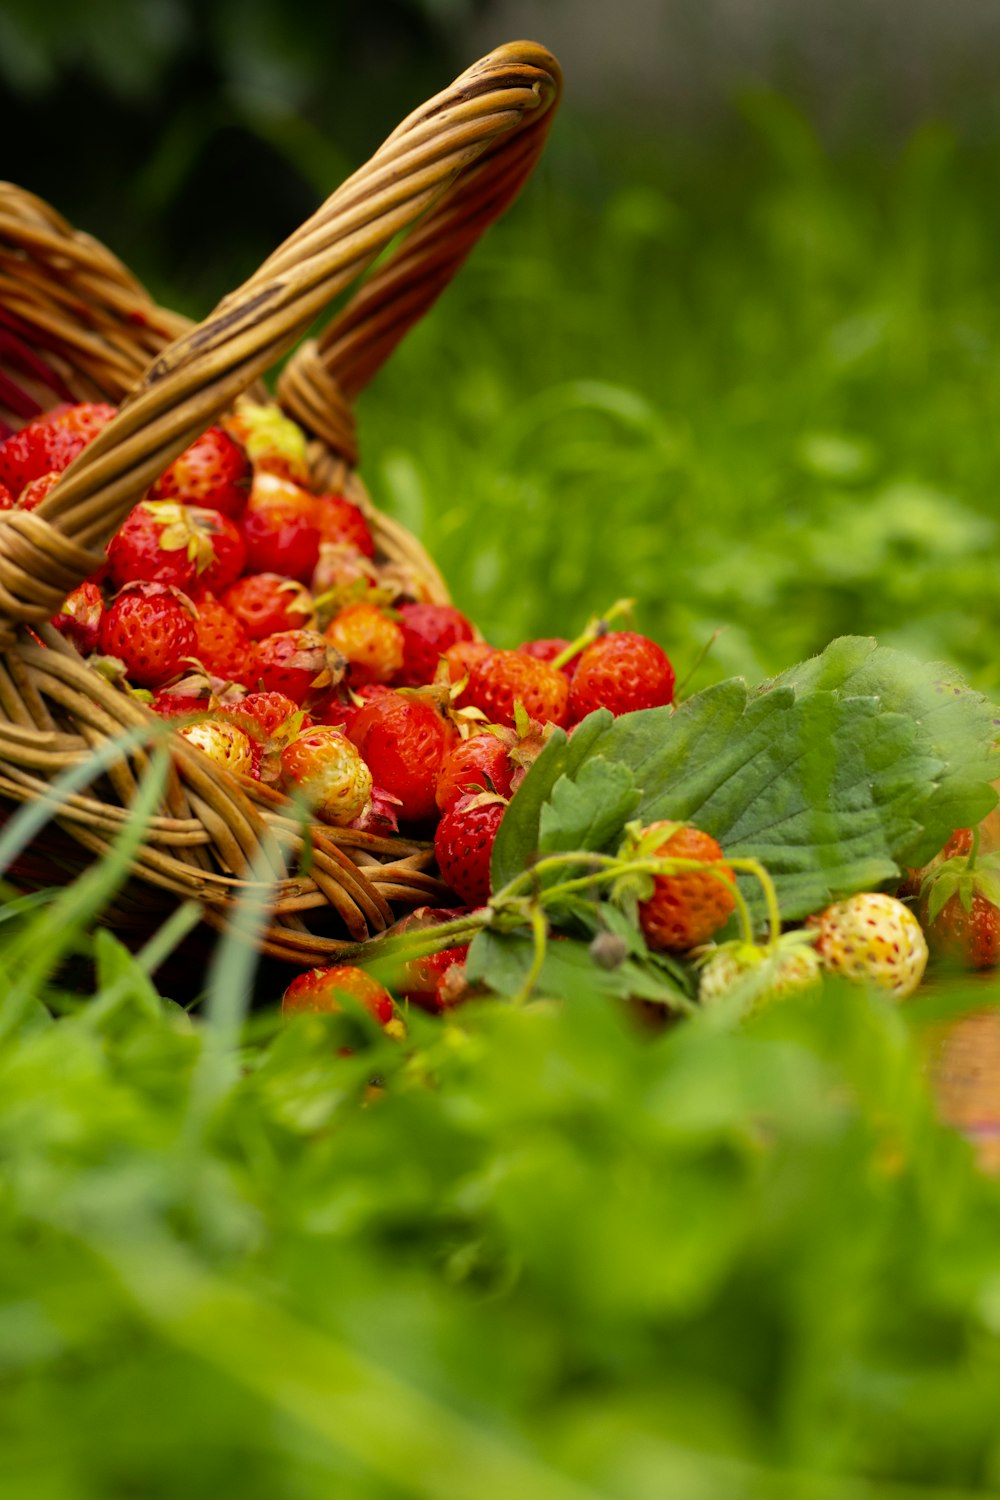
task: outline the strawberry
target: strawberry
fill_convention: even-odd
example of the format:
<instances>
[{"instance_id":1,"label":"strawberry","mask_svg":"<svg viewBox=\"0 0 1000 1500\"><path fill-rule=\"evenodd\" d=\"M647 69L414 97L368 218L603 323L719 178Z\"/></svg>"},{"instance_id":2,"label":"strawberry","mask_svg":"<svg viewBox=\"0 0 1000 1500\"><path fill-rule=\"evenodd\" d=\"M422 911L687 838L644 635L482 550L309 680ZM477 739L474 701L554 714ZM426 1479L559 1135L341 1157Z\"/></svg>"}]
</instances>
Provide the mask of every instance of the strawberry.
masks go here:
<instances>
[{"instance_id":1,"label":"strawberry","mask_svg":"<svg viewBox=\"0 0 1000 1500\"><path fill-rule=\"evenodd\" d=\"M341 729L350 736L351 725L365 706L376 698L388 695L394 690L383 684L365 684L355 689L347 689L345 684L341 684L337 689L321 698L312 706L312 713L315 720Z\"/></svg>"},{"instance_id":2,"label":"strawberry","mask_svg":"<svg viewBox=\"0 0 1000 1500\"><path fill-rule=\"evenodd\" d=\"M461 698L462 704L480 709L490 722L510 726L515 724L515 707L519 702L529 717L541 723L565 724L570 687L565 675L546 663L510 650L495 650L470 664L468 684Z\"/></svg>"},{"instance_id":3,"label":"strawberry","mask_svg":"<svg viewBox=\"0 0 1000 1500\"><path fill-rule=\"evenodd\" d=\"M0 482L0 511L13 509L15 505L15 500L9 488L4 484Z\"/></svg>"},{"instance_id":4,"label":"strawberry","mask_svg":"<svg viewBox=\"0 0 1000 1500\"><path fill-rule=\"evenodd\" d=\"M211 701L208 697L185 692L180 692L175 689L166 689L156 693L148 706L161 717L168 719L189 717L194 714L204 714L209 707Z\"/></svg>"},{"instance_id":5,"label":"strawberry","mask_svg":"<svg viewBox=\"0 0 1000 1500\"><path fill-rule=\"evenodd\" d=\"M488 793L475 796L460 797L443 816L436 829L434 841L435 854L442 878L465 905L474 908L484 904L491 893L490 865L492 850L507 804L503 798Z\"/></svg>"},{"instance_id":6,"label":"strawberry","mask_svg":"<svg viewBox=\"0 0 1000 1500\"><path fill-rule=\"evenodd\" d=\"M826 972L861 982L869 981L888 991L896 999L908 998L920 984L928 958L928 947L918 921L908 907L894 897L883 893L863 892L831 905L818 915L809 918L807 926L817 930L817 949Z\"/></svg>"},{"instance_id":7,"label":"strawberry","mask_svg":"<svg viewBox=\"0 0 1000 1500\"><path fill-rule=\"evenodd\" d=\"M246 505L251 479L251 468L245 452L219 425L208 429L181 453L150 488L147 498L154 501L171 500L214 510L234 520L239 518Z\"/></svg>"},{"instance_id":8,"label":"strawberry","mask_svg":"<svg viewBox=\"0 0 1000 1500\"><path fill-rule=\"evenodd\" d=\"M527 641L517 648L523 654L551 663L572 644L567 638L559 637L539 638ZM559 668L568 678L573 678L579 657L575 656Z\"/></svg>"},{"instance_id":9,"label":"strawberry","mask_svg":"<svg viewBox=\"0 0 1000 1500\"><path fill-rule=\"evenodd\" d=\"M156 688L177 674L193 653L196 635L190 602L176 590L159 583L139 583L124 589L107 610L101 622L99 644L101 652L121 659L131 683L141 687Z\"/></svg>"},{"instance_id":10,"label":"strawberry","mask_svg":"<svg viewBox=\"0 0 1000 1500\"><path fill-rule=\"evenodd\" d=\"M275 633L258 642L256 647L258 684L264 691L282 693L300 705L327 692L343 675L343 662L317 631L296 629Z\"/></svg>"},{"instance_id":11,"label":"strawberry","mask_svg":"<svg viewBox=\"0 0 1000 1500\"><path fill-rule=\"evenodd\" d=\"M512 792L511 780L514 769L507 743L498 734L482 733L461 741L450 750L441 763L435 786L435 799L439 810L445 813L462 795L472 795L484 791L491 791L509 799Z\"/></svg>"},{"instance_id":12,"label":"strawberry","mask_svg":"<svg viewBox=\"0 0 1000 1500\"><path fill-rule=\"evenodd\" d=\"M0 444L0 480L16 498L27 483L52 471L62 473L84 448L116 414L114 407L104 403L77 403L56 408L35 419Z\"/></svg>"},{"instance_id":13,"label":"strawberry","mask_svg":"<svg viewBox=\"0 0 1000 1500\"><path fill-rule=\"evenodd\" d=\"M252 738L265 742L270 740L294 717L299 730L312 728L312 718L290 698L278 691L250 692L239 702L224 707L224 711L234 719Z\"/></svg>"},{"instance_id":14,"label":"strawberry","mask_svg":"<svg viewBox=\"0 0 1000 1500\"><path fill-rule=\"evenodd\" d=\"M473 640L473 628L466 616L453 606L445 604L423 603L403 603L398 610L399 623L402 634L403 662L396 679L399 685L417 686L431 683L434 679L443 654L452 645Z\"/></svg>"},{"instance_id":15,"label":"strawberry","mask_svg":"<svg viewBox=\"0 0 1000 1500\"><path fill-rule=\"evenodd\" d=\"M67 596L60 612L53 619L52 623L76 648L80 653L86 655L97 648L104 612L104 601L100 590L92 580L85 580Z\"/></svg>"},{"instance_id":16,"label":"strawberry","mask_svg":"<svg viewBox=\"0 0 1000 1500\"><path fill-rule=\"evenodd\" d=\"M458 1001L461 989L453 972L457 968L463 972L468 952L468 944L441 949L432 954L408 961L395 985L402 998L426 1011L439 1013L454 1006Z\"/></svg>"},{"instance_id":17,"label":"strawberry","mask_svg":"<svg viewBox=\"0 0 1000 1500\"><path fill-rule=\"evenodd\" d=\"M394 1008L392 998L383 986L359 968L349 965L314 968L297 976L285 989L281 1003L281 1014L286 1017L303 1013L336 1013L343 1009L341 1000L345 995L358 1002L384 1027L393 1020Z\"/></svg>"},{"instance_id":18,"label":"strawberry","mask_svg":"<svg viewBox=\"0 0 1000 1500\"><path fill-rule=\"evenodd\" d=\"M32 511L37 508L59 481L61 477L61 472L57 470L52 470L28 482L21 491L16 504L17 509Z\"/></svg>"},{"instance_id":19,"label":"strawberry","mask_svg":"<svg viewBox=\"0 0 1000 1500\"><path fill-rule=\"evenodd\" d=\"M458 642L446 648L442 655L442 672L453 685L468 677L473 666L492 654L495 648L483 641L471 640Z\"/></svg>"},{"instance_id":20,"label":"strawberry","mask_svg":"<svg viewBox=\"0 0 1000 1500\"><path fill-rule=\"evenodd\" d=\"M965 968L988 969L1000 965L1000 857L995 853L979 856L978 832L961 828L953 833L943 851L944 861L933 866L924 879L920 889L919 919L933 957Z\"/></svg>"},{"instance_id":21,"label":"strawberry","mask_svg":"<svg viewBox=\"0 0 1000 1500\"><path fill-rule=\"evenodd\" d=\"M738 986L744 987L749 1010L757 1010L769 1002L818 986L822 976L822 964L813 944L812 935L800 930L782 935L774 945L759 945L738 941L711 948L700 968L698 998L704 1004L711 1004L723 998Z\"/></svg>"},{"instance_id":22,"label":"strawberry","mask_svg":"<svg viewBox=\"0 0 1000 1500\"><path fill-rule=\"evenodd\" d=\"M400 801L399 817L405 821L420 822L436 815L435 789L440 766L454 737L454 731L433 703L419 697L390 692L371 701L358 712L350 727L350 738L360 751L376 785Z\"/></svg>"},{"instance_id":23,"label":"strawberry","mask_svg":"<svg viewBox=\"0 0 1000 1500\"><path fill-rule=\"evenodd\" d=\"M272 402L261 404L243 395L238 398L233 409L223 420L224 428L246 452L255 470L273 472L300 485L309 486L306 434Z\"/></svg>"},{"instance_id":24,"label":"strawberry","mask_svg":"<svg viewBox=\"0 0 1000 1500\"><path fill-rule=\"evenodd\" d=\"M338 730L325 726L313 726L285 745L280 754L280 775L285 791L302 794L320 820L333 826L346 827L362 814L371 797L372 789L371 773L355 746Z\"/></svg>"},{"instance_id":25,"label":"strawberry","mask_svg":"<svg viewBox=\"0 0 1000 1500\"><path fill-rule=\"evenodd\" d=\"M111 578L118 588L133 581L162 582L194 594L199 587L220 594L242 571L245 553L241 537L234 523L220 512L170 501L143 501L131 511L106 549Z\"/></svg>"},{"instance_id":26,"label":"strawberry","mask_svg":"<svg viewBox=\"0 0 1000 1500\"><path fill-rule=\"evenodd\" d=\"M193 654L209 675L250 686L255 683L258 673L255 648L239 620L228 611L211 592L206 591L199 594L196 605L196 642Z\"/></svg>"},{"instance_id":27,"label":"strawberry","mask_svg":"<svg viewBox=\"0 0 1000 1500\"><path fill-rule=\"evenodd\" d=\"M644 827L630 825L621 856L631 859L673 859L699 862L711 868L652 874L638 904L638 920L650 949L683 953L706 941L724 925L735 908L735 875L725 862L722 849L714 838L689 824L667 821L656 821Z\"/></svg>"},{"instance_id":28,"label":"strawberry","mask_svg":"<svg viewBox=\"0 0 1000 1500\"><path fill-rule=\"evenodd\" d=\"M362 600L347 606L329 622L324 637L348 662L350 683L358 685L368 682L387 683L398 674L403 664L403 633L398 623L375 604Z\"/></svg>"},{"instance_id":29,"label":"strawberry","mask_svg":"<svg viewBox=\"0 0 1000 1500\"><path fill-rule=\"evenodd\" d=\"M647 637L628 631L611 631L593 641L580 655L572 679L569 698L570 722L577 723L597 708L606 707L615 715L668 704L673 700L675 676L671 663L660 647Z\"/></svg>"},{"instance_id":30,"label":"strawberry","mask_svg":"<svg viewBox=\"0 0 1000 1500\"><path fill-rule=\"evenodd\" d=\"M361 509L342 495L326 494L318 497L317 517L322 541L328 544L348 546L370 560L375 554L375 545L369 525Z\"/></svg>"},{"instance_id":31,"label":"strawberry","mask_svg":"<svg viewBox=\"0 0 1000 1500\"><path fill-rule=\"evenodd\" d=\"M257 471L254 476L247 505L240 522L246 553L246 571L252 573L273 572L306 584L310 580L317 563L321 538L318 520L318 500L313 494L292 481L274 473Z\"/></svg>"},{"instance_id":32,"label":"strawberry","mask_svg":"<svg viewBox=\"0 0 1000 1500\"><path fill-rule=\"evenodd\" d=\"M255 771L255 758L252 744L246 733L234 723L221 722L214 719L206 719L180 727L176 732L200 750L218 765L235 775L253 776Z\"/></svg>"},{"instance_id":33,"label":"strawberry","mask_svg":"<svg viewBox=\"0 0 1000 1500\"><path fill-rule=\"evenodd\" d=\"M245 575L232 583L221 596L221 602L242 624L251 640L260 640L269 635L297 628L315 628L315 608L311 594L301 583L272 572Z\"/></svg>"}]
</instances>

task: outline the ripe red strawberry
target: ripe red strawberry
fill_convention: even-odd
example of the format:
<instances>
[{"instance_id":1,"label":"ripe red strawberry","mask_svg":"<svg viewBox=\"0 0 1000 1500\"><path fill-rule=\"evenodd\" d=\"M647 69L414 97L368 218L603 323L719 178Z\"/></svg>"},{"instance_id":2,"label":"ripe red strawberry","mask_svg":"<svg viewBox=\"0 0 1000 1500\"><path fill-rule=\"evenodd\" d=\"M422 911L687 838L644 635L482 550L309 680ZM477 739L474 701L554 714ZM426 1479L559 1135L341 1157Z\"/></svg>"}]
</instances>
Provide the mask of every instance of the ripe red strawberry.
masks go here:
<instances>
[{"instance_id":1,"label":"ripe red strawberry","mask_svg":"<svg viewBox=\"0 0 1000 1500\"><path fill-rule=\"evenodd\" d=\"M209 675L252 687L258 675L255 647L238 619L230 613L211 592L204 591L197 598L196 639L194 655Z\"/></svg>"},{"instance_id":2,"label":"ripe red strawberry","mask_svg":"<svg viewBox=\"0 0 1000 1500\"><path fill-rule=\"evenodd\" d=\"M102 403L78 403L58 407L29 422L26 426L0 443L0 480L16 498L29 482L51 471L62 473L82 450L116 413L114 406Z\"/></svg>"},{"instance_id":3,"label":"ripe red strawberry","mask_svg":"<svg viewBox=\"0 0 1000 1500\"><path fill-rule=\"evenodd\" d=\"M484 791L492 791L508 799L512 792L511 779L515 768L510 758L509 747L504 739L493 733L481 733L461 741L452 748L441 763L436 783L435 800L440 811L445 813L461 796L472 795Z\"/></svg>"},{"instance_id":4,"label":"ripe red strawberry","mask_svg":"<svg viewBox=\"0 0 1000 1500\"><path fill-rule=\"evenodd\" d=\"M447 648L442 655L442 672L454 684L467 677L473 665L483 660L496 649L485 641L473 640L458 643Z\"/></svg>"},{"instance_id":5,"label":"ripe red strawberry","mask_svg":"<svg viewBox=\"0 0 1000 1500\"><path fill-rule=\"evenodd\" d=\"M234 523L220 512L170 501L143 501L131 511L106 549L111 579L118 588L134 580L172 584L190 594L206 588L218 595L241 573L245 555L242 539Z\"/></svg>"},{"instance_id":6,"label":"ripe red strawberry","mask_svg":"<svg viewBox=\"0 0 1000 1500\"><path fill-rule=\"evenodd\" d=\"M234 719L252 738L263 741L271 740L282 727L295 717L297 729L303 730L312 727L312 718L290 698L280 692L267 691L249 693L237 703L224 706L224 711Z\"/></svg>"},{"instance_id":7,"label":"ripe red strawberry","mask_svg":"<svg viewBox=\"0 0 1000 1500\"><path fill-rule=\"evenodd\" d=\"M979 854L977 833L970 829L954 830L942 853L945 859L931 867L920 887L919 918L930 952L936 958L965 968L988 969L1000 965L1000 854Z\"/></svg>"},{"instance_id":8,"label":"ripe red strawberry","mask_svg":"<svg viewBox=\"0 0 1000 1500\"><path fill-rule=\"evenodd\" d=\"M363 813L372 793L371 773L355 746L338 730L325 726L313 726L288 743L280 752L280 773L285 791L303 795L320 820L334 826L347 826Z\"/></svg>"},{"instance_id":9,"label":"ripe red strawberry","mask_svg":"<svg viewBox=\"0 0 1000 1500\"><path fill-rule=\"evenodd\" d=\"M254 750L249 737L238 725L209 718L194 723L181 726L176 732L204 753L215 763L233 774L254 777L256 769Z\"/></svg>"},{"instance_id":10,"label":"ripe red strawberry","mask_svg":"<svg viewBox=\"0 0 1000 1500\"><path fill-rule=\"evenodd\" d=\"M99 641L100 651L122 660L131 683L140 687L157 688L181 671L186 659L192 656L195 643L195 625L189 602L174 589L159 583L138 583L123 590L108 608L102 620Z\"/></svg>"},{"instance_id":11,"label":"ripe red strawberry","mask_svg":"<svg viewBox=\"0 0 1000 1500\"><path fill-rule=\"evenodd\" d=\"M185 718L195 714L204 714L209 710L211 700L206 696L167 689L156 693L148 706L164 719Z\"/></svg>"},{"instance_id":12,"label":"ripe red strawberry","mask_svg":"<svg viewBox=\"0 0 1000 1500\"><path fill-rule=\"evenodd\" d=\"M250 464L242 447L218 425L208 429L181 453L147 492L150 500L173 500L215 510L232 519L238 519L246 506L251 480Z\"/></svg>"},{"instance_id":13,"label":"ripe red strawberry","mask_svg":"<svg viewBox=\"0 0 1000 1500\"><path fill-rule=\"evenodd\" d=\"M731 868L724 863L723 851L715 839L691 825L658 820L644 828L631 830L624 852L633 857L700 861L717 867L717 873L701 870L652 875L652 892L638 903L639 922L649 947L655 950L684 952L706 941L724 925L735 908L735 877Z\"/></svg>"},{"instance_id":14,"label":"ripe red strawberry","mask_svg":"<svg viewBox=\"0 0 1000 1500\"><path fill-rule=\"evenodd\" d=\"M514 726L516 704L521 703L528 716L541 724L550 723L561 725L566 722L570 686L565 676L547 663L523 655L517 651L496 650L471 664L468 684L461 698L462 704L480 709L491 723Z\"/></svg>"},{"instance_id":15,"label":"ripe red strawberry","mask_svg":"<svg viewBox=\"0 0 1000 1500\"><path fill-rule=\"evenodd\" d=\"M21 491L16 504L17 509L31 511L35 510L59 481L61 477L61 472L57 470L52 470L27 483Z\"/></svg>"},{"instance_id":16,"label":"ripe red strawberry","mask_svg":"<svg viewBox=\"0 0 1000 1500\"><path fill-rule=\"evenodd\" d=\"M317 563L321 538L318 520L318 500L313 494L281 475L265 471L255 473L248 502L240 523L246 550L246 571L252 573L273 572L306 584L310 580Z\"/></svg>"},{"instance_id":17,"label":"ripe red strawberry","mask_svg":"<svg viewBox=\"0 0 1000 1500\"><path fill-rule=\"evenodd\" d=\"M346 996L357 1001L384 1027L393 1020L394 1008L392 998L383 986L363 971L349 964L311 970L299 975L287 986L281 1001L281 1015L286 1016L304 1013L337 1013L343 1009L342 998Z\"/></svg>"},{"instance_id":18,"label":"ripe red strawberry","mask_svg":"<svg viewBox=\"0 0 1000 1500\"><path fill-rule=\"evenodd\" d=\"M484 904L488 899L491 891L490 866L492 850L507 804L504 799L488 794L462 797L443 815L435 833L434 850L442 878L466 906L474 908Z\"/></svg>"},{"instance_id":19,"label":"ripe red strawberry","mask_svg":"<svg viewBox=\"0 0 1000 1500\"><path fill-rule=\"evenodd\" d=\"M343 676L343 664L321 634L313 630L297 629L275 633L257 643L258 686L264 691L281 693L302 705L325 694Z\"/></svg>"},{"instance_id":20,"label":"ripe red strawberry","mask_svg":"<svg viewBox=\"0 0 1000 1500\"><path fill-rule=\"evenodd\" d=\"M569 704L570 721L576 723L597 708L606 707L615 715L668 704L673 700L675 674L669 659L658 645L647 637L628 631L612 631L595 639L580 655L571 685Z\"/></svg>"},{"instance_id":21,"label":"ripe red strawberry","mask_svg":"<svg viewBox=\"0 0 1000 1500\"><path fill-rule=\"evenodd\" d=\"M265 572L239 577L220 597L227 609L240 620L251 639L260 640L269 635L293 629L315 627L315 607L311 594L301 583L277 573Z\"/></svg>"},{"instance_id":22,"label":"ripe red strawberry","mask_svg":"<svg viewBox=\"0 0 1000 1500\"><path fill-rule=\"evenodd\" d=\"M96 649L100 634L102 620L105 612L103 597L97 585L89 580L85 580L67 596L59 613L53 619L52 623L76 648L81 654L86 655Z\"/></svg>"},{"instance_id":23,"label":"ripe red strawberry","mask_svg":"<svg viewBox=\"0 0 1000 1500\"><path fill-rule=\"evenodd\" d=\"M527 641L517 648L523 654L551 663L572 644L568 639L560 637L540 638ZM573 657L559 669L571 679L576 669L578 657Z\"/></svg>"},{"instance_id":24,"label":"ripe red strawberry","mask_svg":"<svg viewBox=\"0 0 1000 1500\"><path fill-rule=\"evenodd\" d=\"M468 619L453 605L429 603L404 603L398 608L399 624L402 632L403 662L396 679L399 685L417 686L433 682L442 657L448 648L460 642L473 641L473 629Z\"/></svg>"},{"instance_id":25,"label":"ripe red strawberry","mask_svg":"<svg viewBox=\"0 0 1000 1500\"><path fill-rule=\"evenodd\" d=\"M319 496L317 513L322 542L338 545L348 545L370 560L375 554L375 545L370 528L362 510L344 496L330 493Z\"/></svg>"},{"instance_id":26,"label":"ripe red strawberry","mask_svg":"<svg viewBox=\"0 0 1000 1500\"><path fill-rule=\"evenodd\" d=\"M349 679L354 686L369 682L387 683L399 673L403 663L403 634L399 624L375 604L362 600L347 606L330 621L325 632L326 640L348 661Z\"/></svg>"},{"instance_id":27,"label":"ripe red strawberry","mask_svg":"<svg viewBox=\"0 0 1000 1500\"><path fill-rule=\"evenodd\" d=\"M454 738L454 731L433 703L419 697L391 692L374 699L361 709L350 726L350 738L360 751L371 772L374 783L401 803L397 816L404 821L420 822L436 815L435 789L440 766Z\"/></svg>"}]
</instances>

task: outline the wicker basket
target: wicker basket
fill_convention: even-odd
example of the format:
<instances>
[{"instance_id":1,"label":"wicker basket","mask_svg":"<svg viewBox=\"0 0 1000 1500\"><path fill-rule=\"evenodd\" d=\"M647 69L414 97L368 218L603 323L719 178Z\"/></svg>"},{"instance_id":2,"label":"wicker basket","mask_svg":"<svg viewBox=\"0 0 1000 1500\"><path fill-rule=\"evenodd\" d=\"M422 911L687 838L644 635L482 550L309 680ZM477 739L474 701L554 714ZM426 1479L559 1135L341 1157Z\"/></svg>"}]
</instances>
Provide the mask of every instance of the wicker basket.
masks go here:
<instances>
[{"instance_id":1,"label":"wicker basket","mask_svg":"<svg viewBox=\"0 0 1000 1500\"><path fill-rule=\"evenodd\" d=\"M493 52L406 119L362 168L199 326L158 306L110 253L28 193L0 183L0 417L13 429L60 399L121 402L118 416L91 442L36 511L0 514L0 811L43 795L54 778L110 740L156 719L143 705L93 672L49 622L68 592L98 567L109 539L152 482L187 445L296 345L337 295L356 281L402 231L410 231L360 287L321 337L301 343L277 382L277 399L310 436L312 475L320 487L340 489L365 509L382 555L419 573L429 598L447 599L445 584L419 542L373 508L359 478L352 401L446 285L483 231L513 201L543 147L560 91L560 69L549 53L533 43L512 43ZM233 778L177 737L165 794L146 830L116 914L142 927L182 898L199 900L209 925L223 927L236 902L249 893L270 903L263 952L304 966L332 959L344 946L382 931L395 919L393 908L441 899L429 846L416 840L302 824L282 796L257 783ZM40 871L69 872L108 849L127 821L148 756L143 747L120 756L105 776L64 800L32 855Z\"/></svg>"}]
</instances>

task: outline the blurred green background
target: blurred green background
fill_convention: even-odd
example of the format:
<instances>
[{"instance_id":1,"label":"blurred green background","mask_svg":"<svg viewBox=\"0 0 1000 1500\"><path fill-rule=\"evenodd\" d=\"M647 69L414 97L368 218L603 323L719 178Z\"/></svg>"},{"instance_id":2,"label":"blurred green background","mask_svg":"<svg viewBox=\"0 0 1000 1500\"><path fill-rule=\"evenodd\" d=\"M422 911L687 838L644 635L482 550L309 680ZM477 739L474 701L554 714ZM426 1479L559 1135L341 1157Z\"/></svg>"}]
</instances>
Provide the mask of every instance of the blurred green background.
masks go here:
<instances>
[{"instance_id":1,"label":"blurred green background","mask_svg":"<svg viewBox=\"0 0 1000 1500\"><path fill-rule=\"evenodd\" d=\"M362 472L375 498L425 537L457 597L498 645L536 634L570 633L620 595L637 599L637 623L664 643L682 675L720 630L697 682L739 671L759 679L853 630L960 664L984 688L995 688L997 490L996 259L1000 139L989 69L1000 53L998 29L982 5L848 5L628 0L613 26L602 6L411 0L325 8L271 0L37 6L10 0L0 13L0 109L12 120L1 169L107 241L162 299L196 316L245 275L416 105L497 41L524 32L566 53L567 98L540 170L506 220L492 230L452 288L361 400Z\"/></svg>"},{"instance_id":2,"label":"blurred green background","mask_svg":"<svg viewBox=\"0 0 1000 1500\"><path fill-rule=\"evenodd\" d=\"M905 1010L847 986L773 1008L733 1029L710 1013L650 1031L607 1003L472 1006L442 1025L413 1014L405 1048L345 1014L280 1028L274 1004L247 1015L253 961L226 947L204 973L206 1004L194 1021L153 986L169 930L135 958L94 921L116 872L59 895L0 904L0 1494L13 1500L158 1500L235 1494L257 1500L959 1500L1000 1494L996 1408L1000 1355L1000 1189L959 1134L941 1127L927 1083L930 1055L955 1075L997 1054L996 991L991 977L930 986ZM496 42L524 33L551 46L567 67L567 96L536 178L359 403L363 474L375 498L425 537L461 602L499 645L564 632L623 594L684 674L718 632L693 686L736 671L758 679L853 631L960 664L980 687L997 693L998 271L1000 236L1000 13L985 0L617 0L384 0L320 8L303 0L1 1L0 170L106 241L163 300L197 317L246 274L410 111ZM943 1054L941 1027L957 1019L966 1052ZM996 1153L996 1127L969 1115L970 1134Z\"/></svg>"}]
</instances>

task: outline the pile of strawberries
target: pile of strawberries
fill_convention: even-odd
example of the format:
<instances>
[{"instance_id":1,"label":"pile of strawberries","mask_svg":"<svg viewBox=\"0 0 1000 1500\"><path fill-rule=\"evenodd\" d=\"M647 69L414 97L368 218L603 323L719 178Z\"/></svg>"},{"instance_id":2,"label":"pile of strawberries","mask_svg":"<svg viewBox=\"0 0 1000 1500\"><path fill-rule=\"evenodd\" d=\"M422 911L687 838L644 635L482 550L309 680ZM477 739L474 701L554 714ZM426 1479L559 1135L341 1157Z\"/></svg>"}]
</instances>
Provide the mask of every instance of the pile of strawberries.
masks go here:
<instances>
[{"instance_id":1,"label":"pile of strawberries","mask_svg":"<svg viewBox=\"0 0 1000 1500\"><path fill-rule=\"evenodd\" d=\"M93 665L176 724L177 732L234 775L260 781L306 804L311 815L328 825L432 837L441 877L455 895L455 908L407 917L400 926L439 921L489 900L491 849L509 800L555 726L570 729L601 706L616 714L672 703L675 673L661 647L643 635L595 621L576 641L540 638L513 650L492 648L457 608L431 599L420 576L380 557L364 511L340 493L319 493L311 483L304 433L274 406L244 399L175 460L120 525L99 571L71 592L53 623ZM819 960L846 971L861 951L873 976L892 990L918 982L927 954L916 918L893 897L871 896L868 908L839 911L805 942L793 934L787 950L728 944L701 976L706 999L764 960L774 968L776 988L814 979ZM685 954L707 942L733 912L735 878L715 840L682 824L639 829L637 845L665 858L701 862L710 873L658 875L636 914L650 948ZM116 413L104 403L57 406L0 442L0 509L35 509L76 456ZM1000 873L984 864L972 875L968 844L949 850L933 896L923 890L923 925L943 949L990 930L964 959L973 965L1000 962ZM360 971L342 967L302 974L285 994L286 1009L337 1007L336 994L351 990L385 1023L393 1005ZM431 1010L447 1008L463 996L464 945L411 962L401 983L405 997Z\"/></svg>"}]
</instances>

